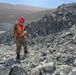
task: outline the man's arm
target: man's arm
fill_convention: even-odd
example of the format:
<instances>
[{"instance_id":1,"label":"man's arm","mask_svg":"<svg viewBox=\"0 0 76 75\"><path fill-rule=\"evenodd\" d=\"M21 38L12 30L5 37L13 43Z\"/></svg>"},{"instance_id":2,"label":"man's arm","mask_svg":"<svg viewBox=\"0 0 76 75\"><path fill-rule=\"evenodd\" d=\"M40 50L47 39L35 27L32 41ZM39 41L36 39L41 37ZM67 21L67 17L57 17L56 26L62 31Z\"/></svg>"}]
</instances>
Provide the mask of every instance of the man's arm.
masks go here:
<instances>
[{"instance_id":1,"label":"man's arm","mask_svg":"<svg viewBox=\"0 0 76 75\"><path fill-rule=\"evenodd\" d=\"M16 36L17 32L17 24L14 25L14 31L13 29L14 33L14 36Z\"/></svg>"}]
</instances>

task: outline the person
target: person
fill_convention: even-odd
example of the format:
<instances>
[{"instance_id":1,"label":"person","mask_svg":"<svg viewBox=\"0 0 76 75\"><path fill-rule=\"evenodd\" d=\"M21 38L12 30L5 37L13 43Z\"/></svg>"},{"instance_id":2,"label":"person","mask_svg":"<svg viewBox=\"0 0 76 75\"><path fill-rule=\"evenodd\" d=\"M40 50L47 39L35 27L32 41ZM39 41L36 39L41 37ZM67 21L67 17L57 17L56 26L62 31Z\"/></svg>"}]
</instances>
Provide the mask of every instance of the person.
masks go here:
<instances>
[{"instance_id":1,"label":"person","mask_svg":"<svg viewBox=\"0 0 76 75\"><path fill-rule=\"evenodd\" d=\"M24 54L28 53L27 48L26 38L25 40L24 36L27 34L23 32L27 32L25 31L27 27L27 26L24 25L25 21L24 17L20 17L18 23L14 25L14 35L16 39L16 48L17 46L16 53L17 56L15 57L18 59L20 59L20 54L21 46L23 46L24 50ZM29 36L29 35L28 34L28 36Z\"/></svg>"}]
</instances>

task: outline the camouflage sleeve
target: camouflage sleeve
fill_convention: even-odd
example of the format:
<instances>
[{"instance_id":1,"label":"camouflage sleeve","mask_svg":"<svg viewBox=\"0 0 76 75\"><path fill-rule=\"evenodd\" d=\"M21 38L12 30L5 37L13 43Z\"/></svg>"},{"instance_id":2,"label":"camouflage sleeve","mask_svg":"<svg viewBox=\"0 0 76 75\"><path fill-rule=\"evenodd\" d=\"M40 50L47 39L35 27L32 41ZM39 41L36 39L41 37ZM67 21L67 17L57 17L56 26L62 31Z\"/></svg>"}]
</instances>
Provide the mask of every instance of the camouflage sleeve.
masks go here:
<instances>
[{"instance_id":1,"label":"camouflage sleeve","mask_svg":"<svg viewBox=\"0 0 76 75\"><path fill-rule=\"evenodd\" d=\"M14 27L13 31L15 36L17 33L17 24L15 24Z\"/></svg>"}]
</instances>

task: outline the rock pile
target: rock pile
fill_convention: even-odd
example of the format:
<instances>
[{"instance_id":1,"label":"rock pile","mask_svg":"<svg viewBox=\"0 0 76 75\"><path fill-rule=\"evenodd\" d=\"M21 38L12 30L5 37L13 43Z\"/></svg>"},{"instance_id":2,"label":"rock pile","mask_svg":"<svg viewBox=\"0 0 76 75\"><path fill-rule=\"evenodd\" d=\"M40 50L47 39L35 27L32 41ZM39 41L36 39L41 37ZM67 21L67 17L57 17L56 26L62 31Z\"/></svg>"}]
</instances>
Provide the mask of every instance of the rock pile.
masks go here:
<instances>
[{"instance_id":1,"label":"rock pile","mask_svg":"<svg viewBox=\"0 0 76 75\"><path fill-rule=\"evenodd\" d=\"M51 34L59 32L63 30L65 30L72 26L72 25L76 24L76 19L75 21L76 17L76 3L71 3L73 4L64 4L58 7L55 12L52 13L54 14L47 15L47 14L42 17L39 21L35 22L30 22L32 23L28 25L31 25L31 28L29 29L31 33L32 35L33 33L33 37L38 36L39 34L39 36Z\"/></svg>"}]
</instances>

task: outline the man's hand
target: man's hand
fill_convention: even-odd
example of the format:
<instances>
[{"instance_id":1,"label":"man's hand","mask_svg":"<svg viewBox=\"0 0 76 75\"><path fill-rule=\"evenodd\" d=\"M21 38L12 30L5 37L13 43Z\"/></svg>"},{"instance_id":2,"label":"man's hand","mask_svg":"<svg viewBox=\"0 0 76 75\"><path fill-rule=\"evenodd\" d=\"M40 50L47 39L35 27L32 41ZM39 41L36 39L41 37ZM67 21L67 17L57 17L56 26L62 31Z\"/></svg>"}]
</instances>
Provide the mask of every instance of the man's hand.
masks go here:
<instances>
[{"instance_id":1,"label":"man's hand","mask_svg":"<svg viewBox=\"0 0 76 75\"><path fill-rule=\"evenodd\" d=\"M24 31L23 34L23 36L30 36L30 33L26 31Z\"/></svg>"},{"instance_id":2,"label":"man's hand","mask_svg":"<svg viewBox=\"0 0 76 75\"><path fill-rule=\"evenodd\" d=\"M26 36L24 35L28 32L27 31L23 31L23 36Z\"/></svg>"}]
</instances>

